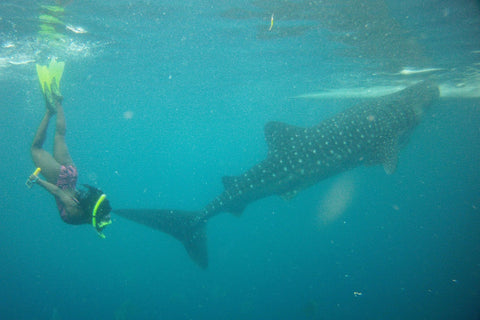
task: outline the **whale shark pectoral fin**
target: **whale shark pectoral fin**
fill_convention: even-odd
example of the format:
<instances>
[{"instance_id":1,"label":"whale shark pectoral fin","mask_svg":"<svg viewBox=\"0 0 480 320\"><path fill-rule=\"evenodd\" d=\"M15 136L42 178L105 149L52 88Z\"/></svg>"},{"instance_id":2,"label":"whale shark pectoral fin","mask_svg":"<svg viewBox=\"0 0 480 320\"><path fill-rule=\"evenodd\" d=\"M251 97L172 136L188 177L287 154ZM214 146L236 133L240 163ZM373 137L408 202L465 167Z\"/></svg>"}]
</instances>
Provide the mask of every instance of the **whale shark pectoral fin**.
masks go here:
<instances>
[{"instance_id":1,"label":"whale shark pectoral fin","mask_svg":"<svg viewBox=\"0 0 480 320\"><path fill-rule=\"evenodd\" d=\"M393 174L396 170L398 161L398 158L390 158L392 159L388 159L388 161L384 162L383 167L384 167L384 171L389 175Z\"/></svg>"},{"instance_id":2,"label":"whale shark pectoral fin","mask_svg":"<svg viewBox=\"0 0 480 320\"><path fill-rule=\"evenodd\" d=\"M398 157L400 146L399 148L398 137L390 139L377 149L377 152L375 152L366 159L365 158L364 166L371 166L382 165L387 175L393 174L396 170L398 163Z\"/></svg>"},{"instance_id":3,"label":"whale shark pectoral fin","mask_svg":"<svg viewBox=\"0 0 480 320\"><path fill-rule=\"evenodd\" d=\"M389 142L385 144L383 152L382 160L382 164L385 171L388 175L393 174L396 170L398 163L398 156L399 150L397 141L399 139L395 138Z\"/></svg>"},{"instance_id":4,"label":"whale shark pectoral fin","mask_svg":"<svg viewBox=\"0 0 480 320\"><path fill-rule=\"evenodd\" d=\"M377 150L378 151L365 160L364 165L367 166L371 166L382 165L387 175L393 174L396 170L398 163L398 157L399 151L398 138L394 138L387 142Z\"/></svg>"}]
</instances>

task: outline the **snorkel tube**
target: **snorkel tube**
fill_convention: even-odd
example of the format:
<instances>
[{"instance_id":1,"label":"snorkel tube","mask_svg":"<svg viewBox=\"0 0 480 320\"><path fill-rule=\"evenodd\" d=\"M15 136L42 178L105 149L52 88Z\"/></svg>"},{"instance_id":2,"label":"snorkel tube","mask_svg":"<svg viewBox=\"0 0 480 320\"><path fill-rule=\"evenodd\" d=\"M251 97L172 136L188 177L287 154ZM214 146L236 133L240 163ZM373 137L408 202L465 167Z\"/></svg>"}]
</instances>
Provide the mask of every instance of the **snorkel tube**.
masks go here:
<instances>
[{"instance_id":1,"label":"snorkel tube","mask_svg":"<svg viewBox=\"0 0 480 320\"><path fill-rule=\"evenodd\" d=\"M41 169L39 166L27 180L26 179L25 185L30 189L32 188L34 184L38 181L39 177L38 176L41 171Z\"/></svg>"},{"instance_id":2,"label":"snorkel tube","mask_svg":"<svg viewBox=\"0 0 480 320\"><path fill-rule=\"evenodd\" d=\"M107 222L102 221L97 224L96 215L98 210L100 206L106 198L106 194L102 194L98 199L93 209L92 214L92 225L95 229L97 233L101 238L105 238L105 236L102 231L105 226L111 223L111 220Z\"/></svg>"}]
</instances>

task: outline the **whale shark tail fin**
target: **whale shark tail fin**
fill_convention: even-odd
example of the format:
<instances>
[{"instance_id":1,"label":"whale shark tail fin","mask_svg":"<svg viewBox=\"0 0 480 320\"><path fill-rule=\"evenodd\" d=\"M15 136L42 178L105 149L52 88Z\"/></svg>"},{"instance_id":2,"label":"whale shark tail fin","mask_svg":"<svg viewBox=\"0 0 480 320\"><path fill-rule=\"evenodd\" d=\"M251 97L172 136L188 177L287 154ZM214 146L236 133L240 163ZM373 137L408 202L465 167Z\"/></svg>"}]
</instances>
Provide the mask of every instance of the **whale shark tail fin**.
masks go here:
<instances>
[{"instance_id":1,"label":"whale shark tail fin","mask_svg":"<svg viewBox=\"0 0 480 320\"><path fill-rule=\"evenodd\" d=\"M190 257L202 268L208 268L208 259L206 225L207 220L202 214L202 212L198 211L165 210L147 209L120 209L112 211L117 215L146 226L169 234L174 237L182 243Z\"/></svg>"}]
</instances>

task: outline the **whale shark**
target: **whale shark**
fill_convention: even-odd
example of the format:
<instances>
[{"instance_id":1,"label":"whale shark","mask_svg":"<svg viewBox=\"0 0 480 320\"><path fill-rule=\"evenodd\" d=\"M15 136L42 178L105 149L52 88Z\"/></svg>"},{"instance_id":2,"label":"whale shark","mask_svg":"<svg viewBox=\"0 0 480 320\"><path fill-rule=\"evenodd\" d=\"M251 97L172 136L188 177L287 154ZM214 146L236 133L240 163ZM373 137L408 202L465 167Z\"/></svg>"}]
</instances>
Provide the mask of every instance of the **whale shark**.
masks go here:
<instances>
[{"instance_id":1,"label":"whale shark","mask_svg":"<svg viewBox=\"0 0 480 320\"><path fill-rule=\"evenodd\" d=\"M208 257L206 227L208 220L222 212L228 212L239 216L250 203L269 196L277 195L289 200L303 190L329 177L362 165L368 166L382 165L387 174L392 174L396 170L400 148L405 146L409 136L422 119L425 112L439 96L439 90L436 84L425 81L409 87L401 91L356 105L312 127L300 127L280 122L270 122L265 125L265 138L268 148L267 157L239 176L223 176L224 191L199 211L190 211L171 209L118 209L113 212L125 218L169 234L182 242L189 255L201 268L208 267Z\"/></svg>"}]
</instances>

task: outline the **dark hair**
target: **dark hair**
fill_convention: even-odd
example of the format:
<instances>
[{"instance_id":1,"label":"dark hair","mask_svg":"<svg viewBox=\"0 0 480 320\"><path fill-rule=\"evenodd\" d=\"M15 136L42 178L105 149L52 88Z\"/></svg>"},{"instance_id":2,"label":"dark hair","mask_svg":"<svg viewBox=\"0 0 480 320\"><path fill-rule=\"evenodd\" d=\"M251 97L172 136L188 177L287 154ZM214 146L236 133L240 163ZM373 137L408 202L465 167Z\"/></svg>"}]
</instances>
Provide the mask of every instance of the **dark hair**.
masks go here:
<instances>
[{"instance_id":1,"label":"dark hair","mask_svg":"<svg viewBox=\"0 0 480 320\"><path fill-rule=\"evenodd\" d=\"M83 188L77 191L76 197L79 202L79 204L82 209L87 217L91 220L93 210L98 200L103 193L103 191L99 189L89 185L83 184ZM103 220L104 217L108 216L111 210L111 207L108 199L105 199L101 204L98 209L96 215L98 220Z\"/></svg>"}]
</instances>

